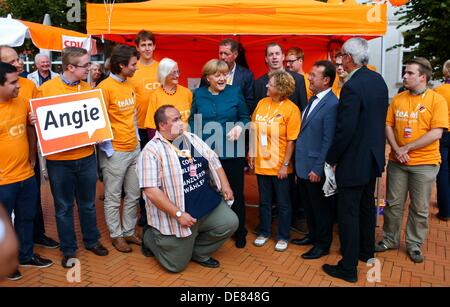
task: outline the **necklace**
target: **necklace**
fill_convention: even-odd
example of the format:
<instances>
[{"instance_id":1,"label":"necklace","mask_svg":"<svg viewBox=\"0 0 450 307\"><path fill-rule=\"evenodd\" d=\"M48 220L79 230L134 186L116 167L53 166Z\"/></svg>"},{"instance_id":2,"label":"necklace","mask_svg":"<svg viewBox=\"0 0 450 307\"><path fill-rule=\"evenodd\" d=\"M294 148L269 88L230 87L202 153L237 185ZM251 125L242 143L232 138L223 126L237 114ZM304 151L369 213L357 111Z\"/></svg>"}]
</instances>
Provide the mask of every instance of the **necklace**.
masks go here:
<instances>
[{"instance_id":1,"label":"necklace","mask_svg":"<svg viewBox=\"0 0 450 307\"><path fill-rule=\"evenodd\" d=\"M177 87L174 87L176 88L172 91L174 92L170 92L166 91L167 90L163 87L165 86L162 87L163 90L166 94L171 96L175 94L177 90Z\"/></svg>"}]
</instances>

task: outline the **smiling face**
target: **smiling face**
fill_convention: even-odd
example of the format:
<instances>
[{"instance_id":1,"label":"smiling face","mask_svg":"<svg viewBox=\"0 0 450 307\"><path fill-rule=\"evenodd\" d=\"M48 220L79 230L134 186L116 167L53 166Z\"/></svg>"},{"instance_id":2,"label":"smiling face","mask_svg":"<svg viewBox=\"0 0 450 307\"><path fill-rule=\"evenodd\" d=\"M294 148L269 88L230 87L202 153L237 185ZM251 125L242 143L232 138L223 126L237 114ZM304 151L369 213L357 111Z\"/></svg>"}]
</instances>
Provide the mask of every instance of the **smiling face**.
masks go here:
<instances>
[{"instance_id":1,"label":"smiling face","mask_svg":"<svg viewBox=\"0 0 450 307\"><path fill-rule=\"evenodd\" d=\"M227 74L227 73L218 71L218 72L206 76L206 78L209 83L209 90L213 93L218 93L224 90L226 86Z\"/></svg>"},{"instance_id":2,"label":"smiling face","mask_svg":"<svg viewBox=\"0 0 450 307\"><path fill-rule=\"evenodd\" d=\"M24 70L23 68L24 64L22 60L20 58L17 53L13 48L8 47L5 47L1 48L0 60L3 62L13 65L17 70L20 75Z\"/></svg>"},{"instance_id":3,"label":"smiling face","mask_svg":"<svg viewBox=\"0 0 450 307\"><path fill-rule=\"evenodd\" d=\"M285 61L287 70L299 73L301 72L303 61L301 58L297 58L294 54L289 54L288 56L287 54Z\"/></svg>"},{"instance_id":4,"label":"smiling face","mask_svg":"<svg viewBox=\"0 0 450 307\"><path fill-rule=\"evenodd\" d=\"M46 56L40 56L35 64L37 69L41 74L50 70L51 64L51 63L48 57Z\"/></svg>"},{"instance_id":5,"label":"smiling face","mask_svg":"<svg viewBox=\"0 0 450 307\"><path fill-rule=\"evenodd\" d=\"M176 63L175 66L171 69L170 73L166 76L165 81L165 86L170 87L176 86L178 84L179 80L180 72Z\"/></svg>"},{"instance_id":6,"label":"smiling face","mask_svg":"<svg viewBox=\"0 0 450 307\"><path fill-rule=\"evenodd\" d=\"M140 55L144 60L149 61L153 59L153 54L156 47L152 40L146 39L142 39L144 40L141 40L136 48Z\"/></svg>"},{"instance_id":7,"label":"smiling face","mask_svg":"<svg viewBox=\"0 0 450 307\"><path fill-rule=\"evenodd\" d=\"M20 88L18 80L19 77L17 72L13 72L15 73L8 73L4 76L6 76L5 81L3 85L0 85L0 98L6 100L7 100L18 97L19 89Z\"/></svg>"}]
</instances>

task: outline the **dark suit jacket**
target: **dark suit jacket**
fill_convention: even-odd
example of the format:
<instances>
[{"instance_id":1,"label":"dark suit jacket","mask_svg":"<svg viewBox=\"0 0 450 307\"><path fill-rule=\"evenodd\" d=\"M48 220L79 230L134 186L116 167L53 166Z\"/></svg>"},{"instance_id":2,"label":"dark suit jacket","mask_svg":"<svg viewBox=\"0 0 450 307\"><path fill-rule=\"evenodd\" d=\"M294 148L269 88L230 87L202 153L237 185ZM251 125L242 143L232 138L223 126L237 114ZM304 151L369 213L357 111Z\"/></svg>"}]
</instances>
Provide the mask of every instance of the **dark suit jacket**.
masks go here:
<instances>
[{"instance_id":1,"label":"dark suit jacket","mask_svg":"<svg viewBox=\"0 0 450 307\"><path fill-rule=\"evenodd\" d=\"M331 90L323 97L312 111L310 111L306 119L303 119L299 136L296 142L295 157L295 167L297 176L303 179L308 179L308 174L312 171L324 179L324 165L326 156L333 140L336 124L336 119L338 107L338 100Z\"/></svg>"},{"instance_id":2,"label":"dark suit jacket","mask_svg":"<svg viewBox=\"0 0 450 307\"><path fill-rule=\"evenodd\" d=\"M237 64L236 63L236 67L233 79L233 83L232 85L240 87L246 103L251 113L255 109L257 101L255 101L254 94L254 77L252 72L248 69ZM202 78L200 85L200 87L207 85L207 81Z\"/></svg>"},{"instance_id":3,"label":"dark suit jacket","mask_svg":"<svg viewBox=\"0 0 450 307\"><path fill-rule=\"evenodd\" d=\"M336 180L338 187L348 187L368 184L369 180L382 174L385 163L385 123L388 105L388 89L381 75L368 69L364 65L345 83L342 89L339 102L335 136L325 161L331 165L337 164L336 173Z\"/></svg>"},{"instance_id":4,"label":"dark suit jacket","mask_svg":"<svg viewBox=\"0 0 450 307\"><path fill-rule=\"evenodd\" d=\"M300 74L294 72L288 71L293 77L295 81L296 85L294 93L288 98L297 105L302 112L305 108L307 104L307 96L305 82L304 77ZM256 104L263 98L267 97L267 88L266 86L269 80L268 74L266 74L261 77L255 81L255 96Z\"/></svg>"}]
</instances>

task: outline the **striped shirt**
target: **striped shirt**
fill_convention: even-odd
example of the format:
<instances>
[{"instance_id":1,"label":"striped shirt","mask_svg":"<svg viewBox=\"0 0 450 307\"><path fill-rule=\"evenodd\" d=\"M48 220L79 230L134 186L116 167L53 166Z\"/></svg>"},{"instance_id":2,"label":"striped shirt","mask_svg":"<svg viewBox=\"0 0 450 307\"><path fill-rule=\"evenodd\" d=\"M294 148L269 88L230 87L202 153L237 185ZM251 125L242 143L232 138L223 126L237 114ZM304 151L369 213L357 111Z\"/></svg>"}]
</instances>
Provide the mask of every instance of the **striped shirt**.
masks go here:
<instances>
[{"instance_id":1,"label":"striped shirt","mask_svg":"<svg viewBox=\"0 0 450 307\"><path fill-rule=\"evenodd\" d=\"M169 142L157 131L153 139L149 141L139 156L136 168L140 188L159 188L165 193L173 204L178 207L183 213L185 209L182 168L177 153ZM191 235L190 228L181 226L176 219L158 208L144 195L146 204L148 224L160 231L164 235L174 235L177 237L186 237ZM192 146L209 162L210 177L220 192L221 184L216 170L222 167L217 155L207 144L194 134L186 132L183 134Z\"/></svg>"}]
</instances>

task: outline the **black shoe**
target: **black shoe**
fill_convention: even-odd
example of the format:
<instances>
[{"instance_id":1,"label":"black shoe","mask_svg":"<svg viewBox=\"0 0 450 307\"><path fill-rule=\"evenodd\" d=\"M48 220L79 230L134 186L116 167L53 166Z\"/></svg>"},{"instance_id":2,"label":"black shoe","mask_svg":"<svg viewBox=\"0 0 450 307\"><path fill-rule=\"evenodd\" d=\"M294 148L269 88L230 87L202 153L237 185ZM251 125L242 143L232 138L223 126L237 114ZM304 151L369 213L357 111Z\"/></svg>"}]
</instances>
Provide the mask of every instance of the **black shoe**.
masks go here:
<instances>
[{"instance_id":1,"label":"black shoe","mask_svg":"<svg viewBox=\"0 0 450 307\"><path fill-rule=\"evenodd\" d=\"M52 261L48 259L42 258L37 254L34 254L29 261L24 262L20 262L20 266L27 267L32 266L42 268L50 267L53 263Z\"/></svg>"},{"instance_id":2,"label":"black shoe","mask_svg":"<svg viewBox=\"0 0 450 307\"><path fill-rule=\"evenodd\" d=\"M247 240L246 242L246 238L245 236L243 237L236 237L235 246L238 248L244 248L246 246Z\"/></svg>"},{"instance_id":3,"label":"black shoe","mask_svg":"<svg viewBox=\"0 0 450 307\"><path fill-rule=\"evenodd\" d=\"M446 221L450 221L450 217L446 217L442 216L438 213L436 216L439 220Z\"/></svg>"},{"instance_id":4,"label":"black shoe","mask_svg":"<svg viewBox=\"0 0 450 307\"><path fill-rule=\"evenodd\" d=\"M314 243L313 241L310 237L306 236L304 238L298 239L292 239L291 242L292 244L304 246L305 245L313 245Z\"/></svg>"},{"instance_id":5,"label":"black shoe","mask_svg":"<svg viewBox=\"0 0 450 307\"><path fill-rule=\"evenodd\" d=\"M102 244L98 242L94 247L88 248L86 246L86 249L94 253L95 255L100 256L105 256L109 254L109 252Z\"/></svg>"},{"instance_id":6,"label":"black shoe","mask_svg":"<svg viewBox=\"0 0 450 307\"><path fill-rule=\"evenodd\" d=\"M193 261L203 266L210 268L218 268L220 266L220 262L217 260L211 257L208 260L204 261L198 261L193 259Z\"/></svg>"},{"instance_id":7,"label":"black shoe","mask_svg":"<svg viewBox=\"0 0 450 307\"><path fill-rule=\"evenodd\" d=\"M63 256L61 263L62 267L67 268L67 269L71 268L75 266L75 263L73 262L70 264L68 263L70 259L76 258L74 257L76 256Z\"/></svg>"},{"instance_id":8,"label":"black shoe","mask_svg":"<svg viewBox=\"0 0 450 307\"><path fill-rule=\"evenodd\" d=\"M374 255L370 257L361 255L359 255L358 259L363 262L367 263L369 260L374 258Z\"/></svg>"},{"instance_id":9,"label":"black shoe","mask_svg":"<svg viewBox=\"0 0 450 307\"><path fill-rule=\"evenodd\" d=\"M151 249L147 247L144 243L144 240L141 245L141 250L142 254L146 257L153 257L154 255Z\"/></svg>"},{"instance_id":10,"label":"black shoe","mask_svg":"<svg viewBox=\"0 0 450 307\"><path fill-rule=\"evenodd\" d=\"M42 235L39 239L35 239L34 242L35 245L40 246L45 248L54 249L58 248L60 245L58 242L49 237L45 235Z\"/></svg>"},{"instance_id":11,"label":"black shoe","mask_svg":"<svg viewBox=\"0 0 450 307\"><path fill-rule=\"evenodd\" d=\"M302 258L305 259L317 259L321 258L321 257L329 254L329 250L324 250L320 248L316 247L313 247L307 252L301 255Z\"/></svg>"},{"instance_id":12,"label":"black shoe","mask_svg":"<svg viewBox=\"0 0 450 307\"><path fill-rule=\"evenodd\" d=\"M15 272L7 277L8 279L9 280L14 281L22 279L23 276L22 275L19 270L16 270Z\"/></svg>"},{"instance_id":13,"label":"black shoe","mask_svg":"<svg viewBox=\"0 0 450 307\"><path fill-rule=\"evenodd\" d=\"M342 279L348 282L356 283L357 281L357 275L350 275L342 271L342 270L338 265L334 265L324 264L322 267L323 271L329 275L336 278Z\"/></svg>"}]
</instances>

